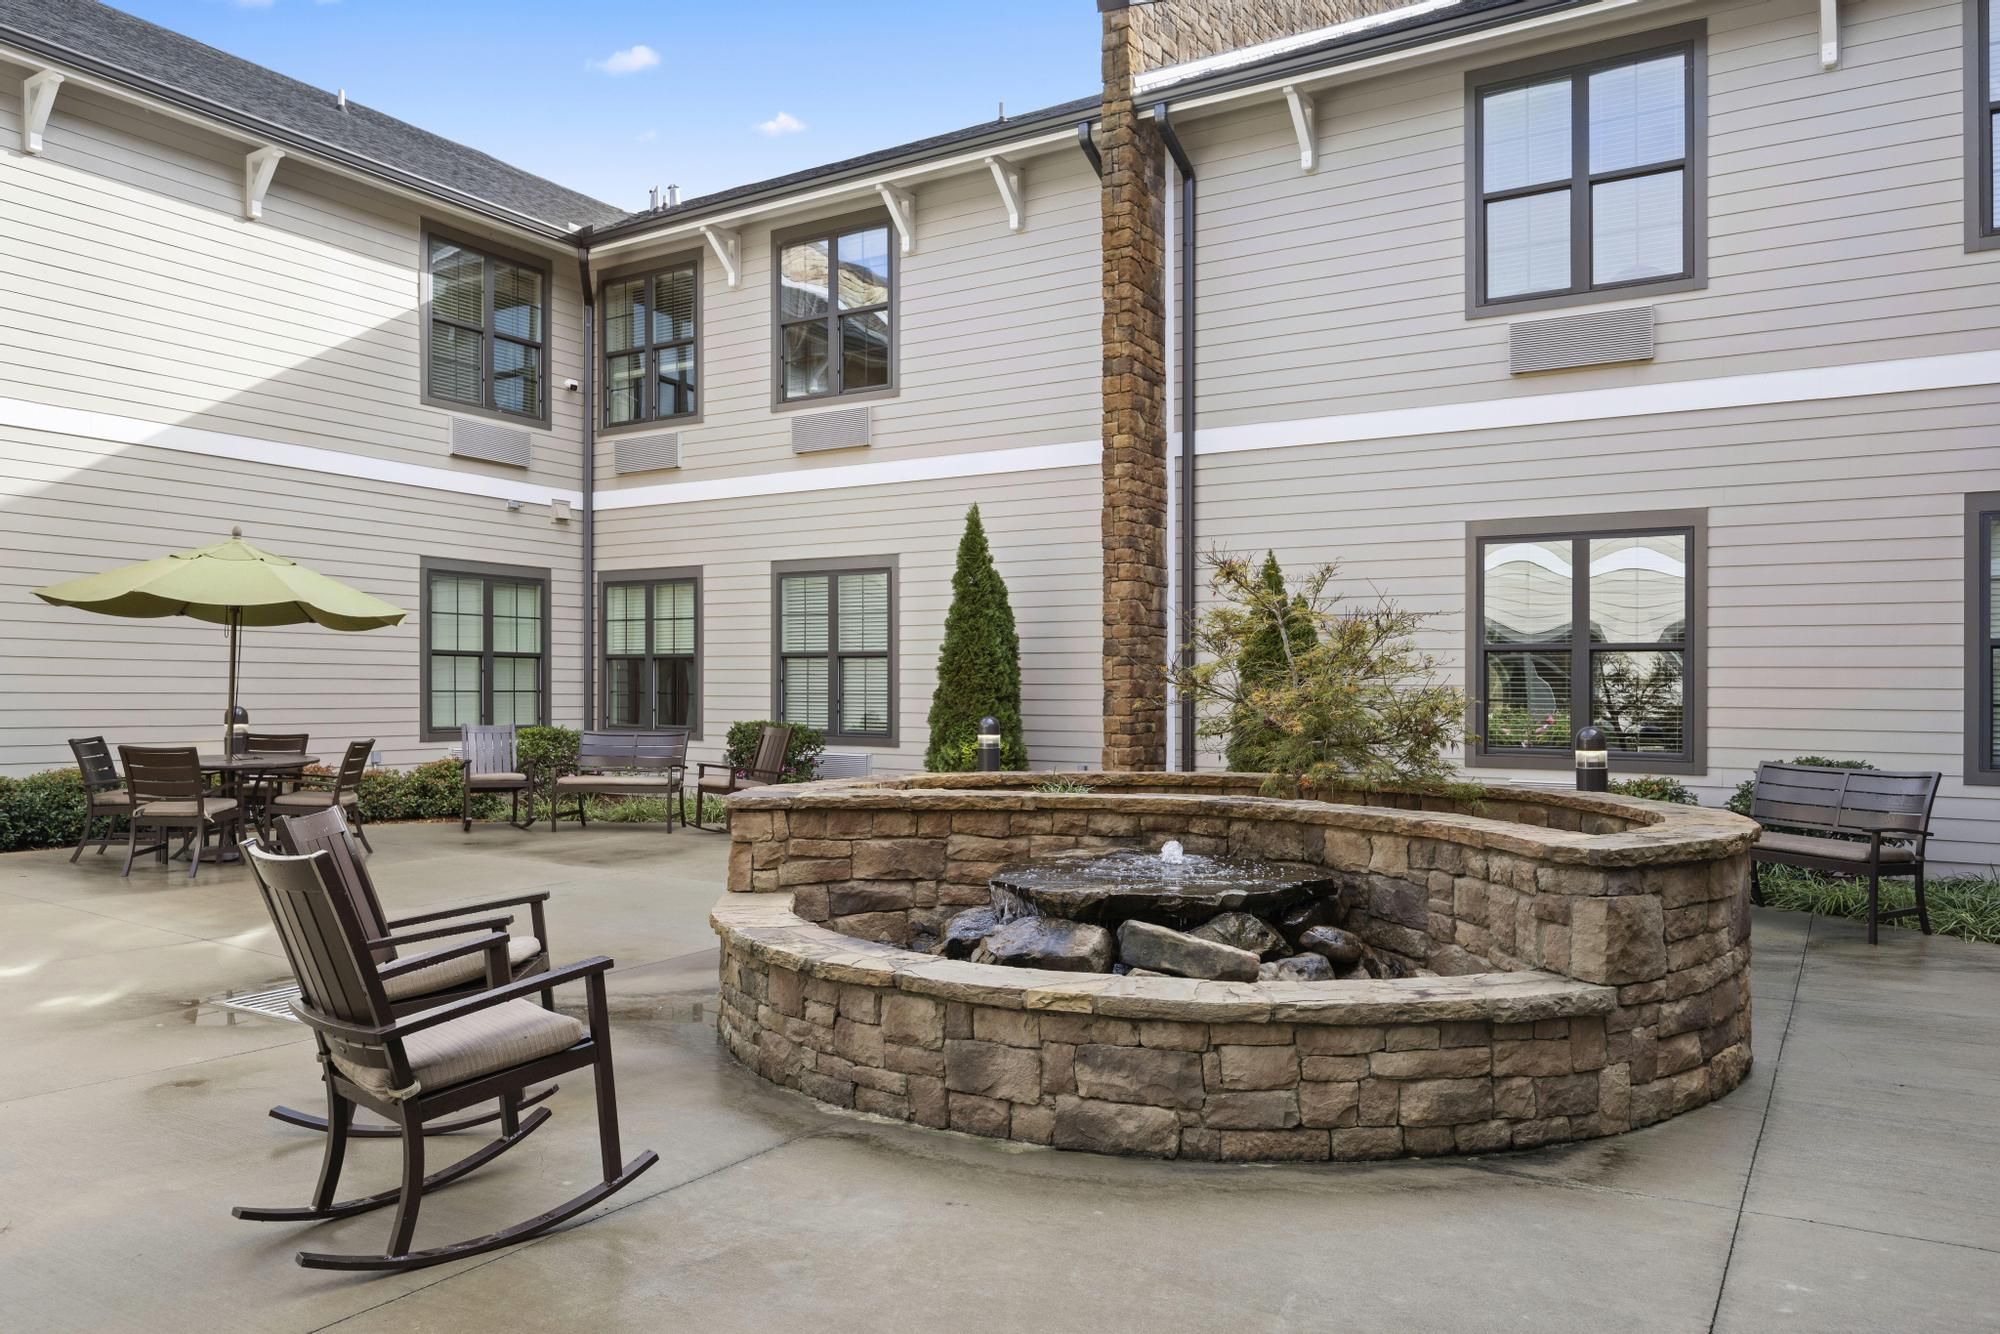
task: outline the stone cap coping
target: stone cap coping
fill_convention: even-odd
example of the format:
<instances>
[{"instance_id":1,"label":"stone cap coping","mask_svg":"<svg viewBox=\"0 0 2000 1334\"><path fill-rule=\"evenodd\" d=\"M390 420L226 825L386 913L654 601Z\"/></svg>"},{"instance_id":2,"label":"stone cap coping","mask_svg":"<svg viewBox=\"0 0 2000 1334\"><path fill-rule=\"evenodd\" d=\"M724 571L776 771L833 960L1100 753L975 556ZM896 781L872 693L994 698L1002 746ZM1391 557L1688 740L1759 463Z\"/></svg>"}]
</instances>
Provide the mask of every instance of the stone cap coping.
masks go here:
<instances>
[{"instance_id":1,"label":"stone cap coping","mask_svg":"<svg viewBox=\"0 0 2000 1334\"><path fill-rule=\"evenodd\" d=\"M710 925L724 941L776 966L831 982L863 985L997 1008L1192 1022L1268 1022L1337 1025L1407 1024L1481 1020L1510 1023L1609 1013L1617 1004L1616 988L1587 984L1544 971L1497 972L1446 978L1357 979L1328 983L1278 981L1244 983L1072 973L955 961L844 935L797 917L789 891L724 895L711 912Z\"/></svg>"},{"instance_id":2,"label":"stone cap coping","mask_svg":"<svg viewBox=\"0 0 2000 1334\"><path fill-rule=\"evenodd\" d=\"M1261 776L1223 773L1084 773L1055 775L1104 789L1087 793L1049 793L1023 789L1052 776L1044 773L922 775L879 779L844 779L757 788L730 797L731 808L744 812L864 810L877 811L1070 811L1278 821L1432 839L1563 863L1608 867L1628 867L1717 860L1747 851L1760 830L1754 822L1726 810L1683 806L1615 795L1486 786L1485 798L1496 802L1562 808L1636 822L1632 828L1602 834L1568 831L1442 809L1452 799L1414 794L1356 794L1356 804L1237 794L1261 781ZM1414 809L1360 803L1374 796L1433 802L1439 809ZM1140 787L1181 787L1181 792L1122 790Z\"/></svg>"}]
</instances>

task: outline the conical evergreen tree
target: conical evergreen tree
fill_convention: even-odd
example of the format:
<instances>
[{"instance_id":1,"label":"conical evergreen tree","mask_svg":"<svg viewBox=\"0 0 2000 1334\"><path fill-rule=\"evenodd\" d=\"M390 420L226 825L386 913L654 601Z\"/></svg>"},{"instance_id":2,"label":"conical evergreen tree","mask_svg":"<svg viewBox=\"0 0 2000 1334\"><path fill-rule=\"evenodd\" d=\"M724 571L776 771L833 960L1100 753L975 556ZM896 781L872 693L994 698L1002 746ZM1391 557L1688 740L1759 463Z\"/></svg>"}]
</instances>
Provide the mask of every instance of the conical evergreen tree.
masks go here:
<instances>
[{"instance_id":1,"label":"conical evergreen tree","mask_svg":"<svg viewBox=\"0 0 2000 1334\"><path fill-rule=\"evenodd\" d=\"M1240 675L1246 688L1272 684L1282 679L1286 663L1285 643L1288 638L1294 655L1316 643L1318 638L1303 600L1295 597L1286 608L1283 636L1276 621L1267 622L1247 641L1241 658ZM1268 757L1270 744L1276 735L1270 724L1257 717L1246 716L1237 718L1224 753L1228 769L1237 772L1267 772L1274 766ZM1281 599L1287 590L1285 580L1274 553L1268 552L1258 578L1267 591Z\"/></svg>"},{"instance_id":2,"label":"conical evergreen tree","mask_svg":"<svg viewBox=\"0 0 2000 1334\"><path fill-rule=\"evenodd\" d=\"M990 714L999 720L1004 769L1025 769L1028 759L1022 728L1019 641L1006 587L993 562L978 508L969 509L953 578L953 599L947 617L937 670L937 683L929 715L930 740L925 759L926 768L937 773L976 768L975 746L980 718Z\"/></svg>"}]
</instances>

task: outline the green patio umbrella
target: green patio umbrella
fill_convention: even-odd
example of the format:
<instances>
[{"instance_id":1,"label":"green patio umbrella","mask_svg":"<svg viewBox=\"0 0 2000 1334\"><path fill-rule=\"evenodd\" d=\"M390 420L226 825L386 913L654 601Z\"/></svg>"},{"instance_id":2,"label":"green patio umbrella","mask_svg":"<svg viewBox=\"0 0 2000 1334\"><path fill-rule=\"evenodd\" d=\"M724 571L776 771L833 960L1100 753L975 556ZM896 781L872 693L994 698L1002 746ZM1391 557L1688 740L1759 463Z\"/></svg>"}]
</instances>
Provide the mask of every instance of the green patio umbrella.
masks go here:
<instances>
[{"instance_id":1,"label":"green patio umbrella","mask_svg":"<svg viewBox=\"0 0 2000 1334\"><path fill-rule=\"evenodd\" d=\"M235 720L241 627L313 623L339 631L363 631L396 625L404 619L405 611L242 540L238 527L226 543L174 554L35 590L42 601L108 615L143 618L183 615L229 627L229 704L225 719L225 741Z\"/></svg>"}]
</instances>

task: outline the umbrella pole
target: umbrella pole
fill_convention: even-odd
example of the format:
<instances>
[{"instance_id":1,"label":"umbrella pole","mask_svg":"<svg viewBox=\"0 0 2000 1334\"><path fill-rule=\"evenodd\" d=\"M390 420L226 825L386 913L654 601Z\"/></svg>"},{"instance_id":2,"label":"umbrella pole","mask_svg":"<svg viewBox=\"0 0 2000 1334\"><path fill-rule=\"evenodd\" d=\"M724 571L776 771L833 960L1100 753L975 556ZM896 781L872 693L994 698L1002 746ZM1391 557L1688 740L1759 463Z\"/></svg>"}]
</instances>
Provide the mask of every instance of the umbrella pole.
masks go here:
<instances>
[{"instance_id":1,"label":"umbrella pole","mask_svg":"<svg viewBox=\"0 0 2000 1334\"><path fill-rule=\"evenodd\" d=\"M225 758L234 754L234 720L237 704L239 659L240 655L240 608L231 608L229 621L228 708L225 717L224 744L223 750Z\"/></svg>"}]
</instances>

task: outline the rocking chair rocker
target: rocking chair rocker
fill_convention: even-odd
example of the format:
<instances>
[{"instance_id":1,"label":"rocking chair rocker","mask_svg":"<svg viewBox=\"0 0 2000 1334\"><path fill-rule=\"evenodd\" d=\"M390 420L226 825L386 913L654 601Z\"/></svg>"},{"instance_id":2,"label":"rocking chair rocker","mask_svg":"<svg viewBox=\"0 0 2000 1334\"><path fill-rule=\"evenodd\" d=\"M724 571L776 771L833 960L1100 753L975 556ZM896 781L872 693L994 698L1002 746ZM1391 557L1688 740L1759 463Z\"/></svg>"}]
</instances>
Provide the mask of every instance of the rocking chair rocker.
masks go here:
<instances>
[{"instance_id":1,"label":"rocking chair rocker","mask_svg":"<svg viewBox=\"0 0 2000 1334\"><path fill-rule=\"evenodd\" d=\"M293 1009L315 1033L328 1099L328 1126L321 1171L309 1205L301 1208L235 1208L234 1217L257 1221L316 1221L349 1217L394 1203L397 1207L388 1246L381 1254L297 1253L301 1267L346 1270L410 1270L483 1253L545 1233L621 1190L658 1161L650 1149L622 1163L604 978L613 961L602 956L507 983L506 935L491 932L390 968L426 965L483 954L490 988L479 994L402 1018L394 1015L351 898L330 874L331 855L323 850L304 857L273 856L251 839L243 846L302 992ZM602 1181L544 1213L478 1238L421 1250L410 1249L424 1193L455 1181L514 1147L549 1119L547 1107L521 1117L523 1089L586 1065L594 1070ZM396 1190L336 1201L352 1111L359 1104L401 1127L403 1182ZM501 1135L452 1165L426 1175L424 1128L433 1120L495 1097L501 1100ZM588 1026L524 998L576 980L586 983Z\"/></svg>"}]
</instances>

